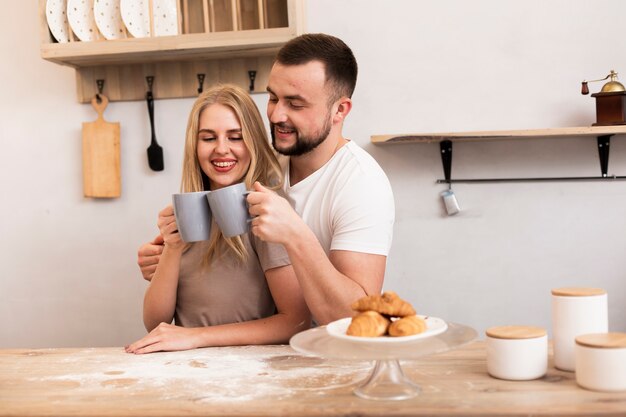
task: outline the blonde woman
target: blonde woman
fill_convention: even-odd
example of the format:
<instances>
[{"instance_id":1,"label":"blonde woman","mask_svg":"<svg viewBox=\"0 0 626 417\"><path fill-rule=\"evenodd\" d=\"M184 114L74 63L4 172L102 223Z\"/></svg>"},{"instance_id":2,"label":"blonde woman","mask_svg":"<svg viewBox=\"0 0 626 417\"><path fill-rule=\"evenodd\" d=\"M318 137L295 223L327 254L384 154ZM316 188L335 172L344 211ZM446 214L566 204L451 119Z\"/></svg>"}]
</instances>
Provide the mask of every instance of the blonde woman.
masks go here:
<instances>
[{"instance_id":1,"label":"blonde woman","mask_svg":"<svg viewBox=\"0 0 626 417\"><path fill-rule=\"evenodd\" d=\"M309 327L311 319L299 285L284 248L280 245L263 242L251 233L233 238L225 238L214 222L210 241L185 244L178 233L172 205L159 212L158 225L164 246L161 256L144 298L144 324L150 333L125 349L130 353L183 350L209 346L286 343L293 334ZM247 92L234 85L219 85L203 93L193 105L187 127L181 188L183 192L214 190L243 181L249 189L255 181L278 189L282 184L281 169L269 144L259 111Z\"/></svg>"}]
</instances>

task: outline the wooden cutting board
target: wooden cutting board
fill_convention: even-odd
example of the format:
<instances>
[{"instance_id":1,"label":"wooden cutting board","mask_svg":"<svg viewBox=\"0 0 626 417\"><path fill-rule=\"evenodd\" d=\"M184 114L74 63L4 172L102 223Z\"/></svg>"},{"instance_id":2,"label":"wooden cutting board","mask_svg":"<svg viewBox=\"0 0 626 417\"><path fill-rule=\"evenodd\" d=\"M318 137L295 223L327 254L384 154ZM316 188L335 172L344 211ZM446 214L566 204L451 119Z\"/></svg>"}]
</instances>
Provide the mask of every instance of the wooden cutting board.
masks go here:
<instances>
[{"instance_id":1,"label":"wooden cutting board","mask_svg":"<svg viewBox=\"0 0 626 417\"><path fill-rule=\"evenodd\" d=\"M106 96L100 95L101 100L100 104L95 96L91 102L99 117L93 122L84 122L82 129L83 179L84 197L103 198L112 198L121 197L120 152L120 123L111 123L104 120L103 113L109 102Z\"/></svg>"}]
</instances>

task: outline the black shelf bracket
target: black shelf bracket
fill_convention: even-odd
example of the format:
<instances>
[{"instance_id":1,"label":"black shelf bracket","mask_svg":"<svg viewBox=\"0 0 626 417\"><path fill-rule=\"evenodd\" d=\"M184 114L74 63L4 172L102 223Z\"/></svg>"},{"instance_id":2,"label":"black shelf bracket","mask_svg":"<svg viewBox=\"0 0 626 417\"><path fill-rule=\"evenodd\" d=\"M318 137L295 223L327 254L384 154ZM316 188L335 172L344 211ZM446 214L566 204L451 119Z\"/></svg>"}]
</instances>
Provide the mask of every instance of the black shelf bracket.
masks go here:
<instances>
[{"instance_id":1,"label":"black shelf bracket","mask_svg":"<svg viewBox=\"0 0 626 417\"><path fill-rule=\"evenodd\" d=\"M625 180L626 176L608 176L608 168L610 149L610 140L613 134L603 135L597 137L598 154L600 162L601 176L597 177L542 177L520 178L501 178L479 179L475 178L469 179L451 179L452 157L452 140L444 140L440 142L440 146L441 156L444 174L444 179L439 179L435 182L439 184L470 183L507 182L536 182L559 181L583 181L606 180Z\"/></svg>"},{"instance_id":2,"label":"black shelf bracket","mask_svg":"<svg viewBox=\"0 0 626 417\"><path fill-rule=\"evenodd\" d=\"M441 157L443 168L445 181L437 181L440 182L444 182L450 184L451 182L452 153L452 141L448 140L444 140L440 142L440 147Z\"/></svg>"},{"instance_id":3,"label":"black shelf bracket","mask_svg":"<svg viewBox=\"0 0 626 417\"><path fill-rule=\"evenodd\" d=\"M598 137L597 140L598 148L602 177L607 177L609 157L610 147L610 140L612 135L604 135Z\"/></svg>"}]
</instances>

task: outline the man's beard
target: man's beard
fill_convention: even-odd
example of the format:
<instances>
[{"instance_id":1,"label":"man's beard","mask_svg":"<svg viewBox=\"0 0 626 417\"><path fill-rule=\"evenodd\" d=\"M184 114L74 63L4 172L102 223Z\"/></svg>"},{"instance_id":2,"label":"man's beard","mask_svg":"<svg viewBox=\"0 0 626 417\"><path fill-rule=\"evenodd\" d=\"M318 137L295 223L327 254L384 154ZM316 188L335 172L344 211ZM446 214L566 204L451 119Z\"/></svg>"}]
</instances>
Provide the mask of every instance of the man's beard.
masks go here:
<instances>
[{"instance_id":1,"label":"man's beard","mask_svg":"<svg viewBox=\"0 0 626 417\"><path fill-rule=\"evenodd\" d=\"M328 136L332 126L330 120L327 119L325 125L318 131L314 133L314 136L302 136L295 128L296 141L293 145L287 148L279 149L277 146L275 136L275 128L277 127L281 128L286 126L282 123L275 124L271 124L270 128L272 140L272 144L275 150L282 155L291 156L300 156L312 151L323 142Z\"/></svg>"}]
</instances>

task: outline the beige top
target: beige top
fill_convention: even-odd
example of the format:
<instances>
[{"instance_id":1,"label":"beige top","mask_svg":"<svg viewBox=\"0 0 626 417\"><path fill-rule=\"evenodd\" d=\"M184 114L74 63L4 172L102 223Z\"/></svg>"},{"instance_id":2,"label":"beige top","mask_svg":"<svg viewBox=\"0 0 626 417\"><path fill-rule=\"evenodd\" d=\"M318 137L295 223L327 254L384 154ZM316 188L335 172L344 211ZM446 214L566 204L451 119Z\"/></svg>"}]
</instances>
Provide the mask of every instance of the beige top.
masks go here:
<instances>
[{"instance_id":1,"label":"beige top","mask_svg":"<svg viewBox=\"0 0 626 417\"><path fill-rule=\"evenodd\" d=\"M180 267L176 309L174 318L177 325L188 327L208 326L253 320L274 315L276 308L263 271L282 266L289 265L290 261L283 245L265 243L250 233L241 236L249 255L247 262L240 262L232 252L227 251L218 259L214 258L209 268L202 264L208 248L208 241L195 243L183 254Z\"/></svg>"},{"instance_id":2,"label":"beige top","mask_svg":"<svg viewBox=\"0 0 626 417\"><path fill-rule=\"evenodd\" d=\"M537 338L546 336L546 330L540 327L530 326L498 326L487 329L486 334L488 337L500 339L524 339Z\"/></svg>"},{"instance_id":3,"label":"beige top","mask_svg":"<svg viewBox=\"0 0 626 417\"><path fill-rule=\"evenodd\" d=\"M613 333L600 333L580 335L575 339L577 344L583 346L595 348L626 348L626 333L611 332Z\"/></svg>"},{"instance_id":4,"label":"beige top","mask_svg":"<svg viewBox=\"0 0 626 417\"><path fill-rule=\"evenodd\" d=\"M571 287L560 288L552 289L552 295L559 296L581 297L582 296L593 296L602 295L606 294L606 291L600 288Z\"/></svg>"}]
</instances>

